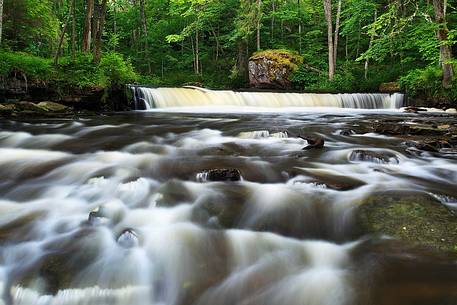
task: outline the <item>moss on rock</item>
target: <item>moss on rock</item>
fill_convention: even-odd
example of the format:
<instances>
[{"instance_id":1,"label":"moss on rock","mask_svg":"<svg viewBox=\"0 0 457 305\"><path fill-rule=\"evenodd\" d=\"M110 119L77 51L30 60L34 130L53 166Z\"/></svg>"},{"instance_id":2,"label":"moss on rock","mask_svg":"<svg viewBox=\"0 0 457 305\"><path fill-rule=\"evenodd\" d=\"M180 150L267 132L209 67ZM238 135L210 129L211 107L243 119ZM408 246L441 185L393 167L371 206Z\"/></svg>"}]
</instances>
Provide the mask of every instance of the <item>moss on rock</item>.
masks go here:
<instances>
[{"instance_id":1,"label":"moss on rock","mask_svg":"<svg viewBox=\"0 0 457 305\"><path fill-rule=\"evenodd\" d=\"M364 233L381 234L390 236L394 238L422 246L430 247L438 250L457 252L457 216L439 202L427 194L418 192L388 192L384 193L375 193L363 201L357 212L356 219L358 228Z\"/></svg>"},{"instance_id":2,"label":"moss on rock","mask_svg":"<svg viewBox=\"0 0 457 305\"><path fill-rule=\"evenodd\" d=\"M266 88L287 89L291 87L290 77L292 73L296 71L299 65L303 62L303 58L298 53L281 49L279 50L267 50L254 53L249 62L249 77L251 86L258 88Z\"/></svg>"}]
</instances>

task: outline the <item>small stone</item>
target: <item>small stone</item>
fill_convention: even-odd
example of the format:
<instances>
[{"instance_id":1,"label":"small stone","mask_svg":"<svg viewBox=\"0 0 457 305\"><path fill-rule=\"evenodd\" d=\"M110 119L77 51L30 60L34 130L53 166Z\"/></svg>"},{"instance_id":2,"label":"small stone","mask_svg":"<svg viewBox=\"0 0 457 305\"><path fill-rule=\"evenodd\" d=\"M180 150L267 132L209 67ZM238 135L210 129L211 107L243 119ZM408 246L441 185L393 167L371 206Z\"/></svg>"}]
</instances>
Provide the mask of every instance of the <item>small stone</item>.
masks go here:
<instances>
[{"instance_id":1,"label":"small stone","mask_svg":"<svg viewBox=\"0 0 457 305\"><path fill-rule=\"evenodd\" d=\"M139 239L137 233L132 229L126 229L121 233L117 239L117 243L121 246L125 248L131 248L139 246Z\"/></svg>"},{"instance_id":2,"label":"small stone","mask_svg":"<svg viewBox=\"0 0 457 305\"><path fill-rule=\"evenodd\" d=\"M231 168L233 169L216 169L206 170L200 173L198 173L196 177L198 182L215 181L240 181L241 179L241 174L239 170L235 169Z\"/></svg>"}]
</instances>

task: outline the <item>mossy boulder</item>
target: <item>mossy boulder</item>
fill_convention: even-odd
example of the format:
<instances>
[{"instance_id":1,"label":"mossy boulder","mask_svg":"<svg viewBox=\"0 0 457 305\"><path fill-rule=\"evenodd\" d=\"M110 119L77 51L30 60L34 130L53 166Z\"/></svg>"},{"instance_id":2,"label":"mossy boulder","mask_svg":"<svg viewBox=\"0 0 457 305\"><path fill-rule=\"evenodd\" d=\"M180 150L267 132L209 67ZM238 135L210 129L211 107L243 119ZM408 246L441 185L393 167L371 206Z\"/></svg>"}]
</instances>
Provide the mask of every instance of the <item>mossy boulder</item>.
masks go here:
<instances>
[{"instance_id":1,"label":"mossy boulder","mask_svg":"<svg viewBox=\"0 0 457 305\"><path fill-rule=\"evenodd\" d=\"M400 89L400 84L397 82L389 82L387 83L381 83L379 86L379 92L382 93L393 93L400 92L401 88Z\"/></svg>"},{"instance_id":2,"label":"mossy boulder","mask_svg":"<svg viewBox=\"0 0 457 305\"><path fill-rule=\"evenodd\" d=\"M286 50L264 50L266 51L257 52L249 59L249 78L251 87L266 89L287 89L291 88L291 84L290 77L293 72L297 70L299 65L303 62L303 58L296 53Z\"/></svg>"},{"instance_id":3,"label":"mossy boulder","mask_svg":"<svg viewBox=\"0 0 457 305\"><path fill-rule=\"evenodd\" d=\"M358 208L356 216L356 224L361 233L386 235L410 243L420 246L430 247L437 250L446 251L457 252L457 216L438 201L426 193L416 192L392 192L375 193L364 200Z\"/></svg>"},{"instance_id":4,"label":"mossy boulder","mask_svg":"<svg viewBox=\"0 0 457 305\"><path fill-rule=\"evenodd\" d=\"M48 101L46 102L41 102L37 104L38 107L45 111L52 112L64 112L68 111L69 108L61 104L53 102Z\"/></svg>"}]
</instances>

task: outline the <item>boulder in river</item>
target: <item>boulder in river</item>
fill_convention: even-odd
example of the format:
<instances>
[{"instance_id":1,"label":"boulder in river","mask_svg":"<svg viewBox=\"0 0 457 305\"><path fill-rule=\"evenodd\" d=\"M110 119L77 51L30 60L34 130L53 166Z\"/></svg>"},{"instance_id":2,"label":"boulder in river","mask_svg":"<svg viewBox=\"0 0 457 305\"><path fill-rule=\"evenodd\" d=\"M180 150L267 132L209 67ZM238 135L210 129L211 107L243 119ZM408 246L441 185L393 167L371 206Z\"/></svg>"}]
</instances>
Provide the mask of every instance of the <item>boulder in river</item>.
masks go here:
<instances>
[{"instance_id":1,"label":"boulder in river","mask_svg":"<svg viewBox=\"0 0 457 305\"><path fill-rule=\"evenodd\" d=\"M385 235L415 244L441 250L457 252L457 216L433 197L425 193L417 192L395 192L391 192L375 193L365 199L359 207L356 216L356 222L359 229L363 233L369 233Z\"/></svg>"},{"instance_id":2,"label":"boulder in river","mask_svg":"<svg viewBox=\"0 0 457 305\"><path fill-rule=\"evenodd\" d=\"M58 103L52 102L46 101L48 102L41 102L37 104L38 107L45 111L50 112L59 112L57 113L65 112L69 109L68 107Z\"/></svg>"},{"instance_id":3,"label":"boulder in river","mask_svg":"<svg viewBox=\"0 0 457 305\"><path fill-rule=\"evenodd\" d=\"M251 87L266 89L291 89L291 84L290 77L292 73L296 71L303 60L301 56L295 53L285 50L267 50L265 51L257 52L249 59L249 78Z\"/></svg>"},{"instance_id":4,"label":"boulder in river","mask_svg":"<svg viewBox=\"0 0 457 305\"><path fill-rule=\"evenodd\" d=\"M308 145L307 146L303 148L303 150L318 149L322 149L324 146L325 142L324 138L320 136L316 136L308 137L298 136L301 138L307 141L308 143Z\"/></svg>"},{"instance_id":5,"label":"boulder in river","mask_svg":"<svg viewBox=\"0 0 457 305\"><path fill-rule=\"evenodd\" d=\"M367 150L353 150L349 156L349 161L370 162L380 164L398 164L399 162L398 158L392 153L388 152L382 152Z\"/></svg>"},{"instance_id":6,"label":"boulder in river","mask_svg":"<svg viewBox=\"0 0 457 305\"><path fill-rule=\"evenodd\" d=\"M216 169L206 170L198 174L197 175L197 180L201 182L210 181L240 181L241 179L241 174L239 170L237 169L232 168L230 169Z\"/></svg>"}]
</instances>

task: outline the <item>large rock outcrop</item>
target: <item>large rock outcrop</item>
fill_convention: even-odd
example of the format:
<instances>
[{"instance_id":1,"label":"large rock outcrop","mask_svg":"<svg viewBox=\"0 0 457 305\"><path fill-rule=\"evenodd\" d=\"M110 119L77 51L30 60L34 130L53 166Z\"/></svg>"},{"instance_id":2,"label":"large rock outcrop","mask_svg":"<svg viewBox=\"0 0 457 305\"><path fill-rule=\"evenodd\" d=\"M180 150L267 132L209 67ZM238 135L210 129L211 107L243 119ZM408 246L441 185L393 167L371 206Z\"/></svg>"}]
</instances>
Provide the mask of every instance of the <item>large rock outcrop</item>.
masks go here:
<instances>
[{"instance_id":1,"label":"large rock outcrop","mask_svg":"<svg viewBox=\"0 0 457 305\"><path fill-rule=\"evenodd\" d=\"M295 53L285 50L267 50L265 51L257 52L249 59L249 74L250 86L253 87L263 89L291 89L291 84L290 77L292 73L298 69L298 67L303 61L302 57Z\"/></svg>"}]
</instances>

